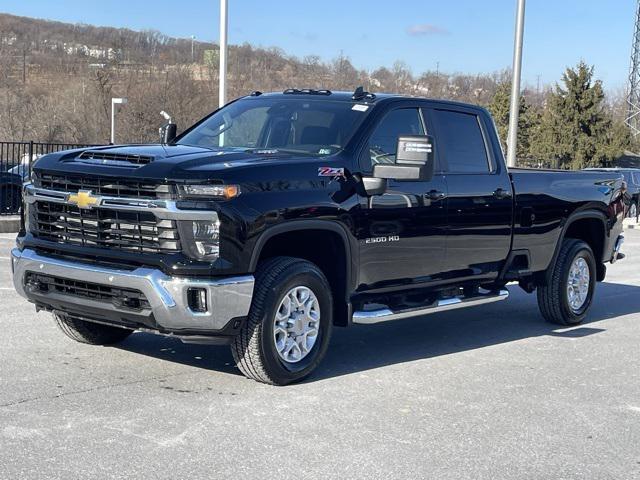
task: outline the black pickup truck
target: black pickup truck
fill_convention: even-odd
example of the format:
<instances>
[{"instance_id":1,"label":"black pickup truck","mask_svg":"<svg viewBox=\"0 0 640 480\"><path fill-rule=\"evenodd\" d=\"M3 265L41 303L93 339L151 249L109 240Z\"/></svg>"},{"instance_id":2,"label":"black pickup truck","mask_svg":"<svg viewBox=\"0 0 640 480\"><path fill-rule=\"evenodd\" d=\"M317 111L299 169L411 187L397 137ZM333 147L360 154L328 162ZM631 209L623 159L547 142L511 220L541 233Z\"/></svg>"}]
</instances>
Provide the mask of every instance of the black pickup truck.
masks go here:
<instances>
[{"instance_id":1,"label":"black pickup truck","mask_svg":"<svg viewBox=\"0 0 640 480\"><path fill-rule=\"evenodd\" d=\"M162 144L112 146L55 153L44 156L35 165L31 182L24 187L23 229L11 254L15 289L41 310L53 312L56 322L71 339L92 344L115 344L137 329L175 336L188 343L230 344L237 365L246 376L261 382L281 385L300 380L316 368L326 352L333 327L374 323L507 299L507 283L517 282L527 292L537 291L540 309L546 320L568 326L581 322L593 302L596 282L605 279L606 263L622 258L622 223L625 212L625 187L621 175L609 172L571 172L507 169L492 120L484 108L458 103L369 93L360 88L353 93L293 89L267 95L256 92L228 104L174 138L169 124Z\"/></svg>"}]
</instances>

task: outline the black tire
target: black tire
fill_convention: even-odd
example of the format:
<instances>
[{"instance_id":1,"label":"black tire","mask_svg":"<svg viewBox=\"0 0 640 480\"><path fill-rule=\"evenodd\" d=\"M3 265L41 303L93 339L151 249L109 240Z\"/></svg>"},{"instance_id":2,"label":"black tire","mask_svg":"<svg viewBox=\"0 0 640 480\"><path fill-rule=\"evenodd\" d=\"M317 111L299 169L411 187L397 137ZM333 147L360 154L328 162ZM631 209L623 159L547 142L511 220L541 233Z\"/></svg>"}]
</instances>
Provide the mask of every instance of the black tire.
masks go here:
<instances>
[{"instance_id":1,"label":"black tire","mask_svg":"<svg viewBox=\"0 0 640 480\"><path fill-rule=\"evenodd\" d=\"M256 273L256 281L252 303L246 323L231 344L232 354L239 369L248 378L271 385L284 385L300 381L309 375L318 365L325 355L330 339L333 320L333 302L330 285L321 270L314 264L301 259L289 257L275 257L260 264ZM285 295L292 289L299 286L309 288L316 297L319 305L320 317L317 339L307 355L298 363L289 363L282 359L277 350L274 340L274 319L278 308Z\"/></svg>"},{"instance_id":2,"label":"black tire","mask_svg":"<svg viewBox=\"0 0 640 480\"><path fill-rule=\"evenodd\" d=\"M577 325L583 321L593 301L597 275L595 258L590 246L581 240L571 239L564 239L555 265L549 266L552 270L549 275L547 284L539 286L537 290L537 296L539 308L544 318L549 322L566 326ZM587 295L583 304L577 309L570 307L567 291L569 274L572 265L578 257L584 258L589 268L589 283Z\"/></svg>"},{"instance_id":3,"label":"black tire","mask_svg":"<svg viewBox=\"0 0 640 480\"><path fill-rule=\"evenodd\" d=\"M54 314L54 318L57 325L62 331L66 335L77 342L94 345L106 345L118 343L124 340L133 332L132 330L99 324L64 315Z\"/></svg>"}]
</instances>

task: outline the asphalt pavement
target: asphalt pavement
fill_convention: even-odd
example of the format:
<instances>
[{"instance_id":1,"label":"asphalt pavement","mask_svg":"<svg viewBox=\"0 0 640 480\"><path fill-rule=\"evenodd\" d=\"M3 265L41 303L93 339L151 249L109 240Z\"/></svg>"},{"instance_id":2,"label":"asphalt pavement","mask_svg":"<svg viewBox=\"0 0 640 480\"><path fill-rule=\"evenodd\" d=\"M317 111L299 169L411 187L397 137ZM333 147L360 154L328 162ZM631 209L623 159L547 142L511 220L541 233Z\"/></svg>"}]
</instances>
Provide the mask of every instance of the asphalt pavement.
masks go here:
<instances>
[{"instance_id":1,"label":"asphalt pavement","mask_svg":"<svg viewBox=\"0 0 640 480\"><path fill-rule=\"evenodd\" d=\"M117 478L172 479L262 479L281 478L312 479L617 479L640 478L640 230L626 230L625 259L610 267L606 281L598 286L595 304L587 323L565 330L543 322L534 297L511 286L512 297L505 302L373 326L335 329L329 352L319 371L303 384L277 388L246 380L234 366L228 347L185 345L174 339L138 332L117 347L96 347L75 343L58 331L48 313L38 313L13 291L8 257L14 236L0 234L0 470L0 479L94 479Z\"/></svg>"}]
</instances>

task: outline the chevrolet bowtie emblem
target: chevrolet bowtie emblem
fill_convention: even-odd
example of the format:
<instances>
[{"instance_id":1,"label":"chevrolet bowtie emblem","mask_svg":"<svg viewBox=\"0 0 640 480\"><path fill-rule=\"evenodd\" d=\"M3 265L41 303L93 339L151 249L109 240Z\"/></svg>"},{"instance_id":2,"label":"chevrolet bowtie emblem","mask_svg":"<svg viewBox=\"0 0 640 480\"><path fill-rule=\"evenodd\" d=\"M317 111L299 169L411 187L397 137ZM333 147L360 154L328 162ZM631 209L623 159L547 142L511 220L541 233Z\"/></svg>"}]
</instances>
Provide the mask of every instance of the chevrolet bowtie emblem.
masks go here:
<instances>
[{"instance_id":1,"label":"chevrolet bowtie emblem","mask_svg":"<svg viewBox=\"0 0 640 480\"><path fill-rule=\"evenodd\" d=\"M67 199L68 203L75 205L79 208L84 209L89 209L98 204L99 198L92 195L91 191L80 190L77 194L70 194Z\"/></svg>"}]
</instances>

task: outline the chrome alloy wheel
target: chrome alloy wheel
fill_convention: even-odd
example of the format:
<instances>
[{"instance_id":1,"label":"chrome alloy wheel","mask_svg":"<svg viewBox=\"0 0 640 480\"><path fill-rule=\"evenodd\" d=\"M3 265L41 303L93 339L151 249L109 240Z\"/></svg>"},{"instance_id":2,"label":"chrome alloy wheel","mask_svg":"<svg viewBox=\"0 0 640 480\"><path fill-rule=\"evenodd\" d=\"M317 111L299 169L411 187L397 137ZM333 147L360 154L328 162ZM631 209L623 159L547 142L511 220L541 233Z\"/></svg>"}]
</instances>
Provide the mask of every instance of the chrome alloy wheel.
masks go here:
<instances>
[{"instance_id":1,"label":"chrome alloy wheel","mask_svg":"<svg viewBox=\"0 0 640 480\"><path fill-rule=\"evenodd\" d=\"M578 312L584 305L588 297L590 284L590 272L588 264L585 259L581 257L577 257L572 264L569 272L567 286L567 297L570 308L575 312Z\"/></svg>"},{"instance_id":2,"label":"chrome alloy wheel","mask_svg":"<svg viewBox=\"0 0 640 480\"><path fill-rule=\"evenodd\" d=\"M273 331L275 346L280 358L287 363L297 363L306 357L312 349L318 339L321 314L318 299L310 288L303 286L298 286L291 289L283 298L279 306L274 319Z\"/></svg>"}]
</instances>

